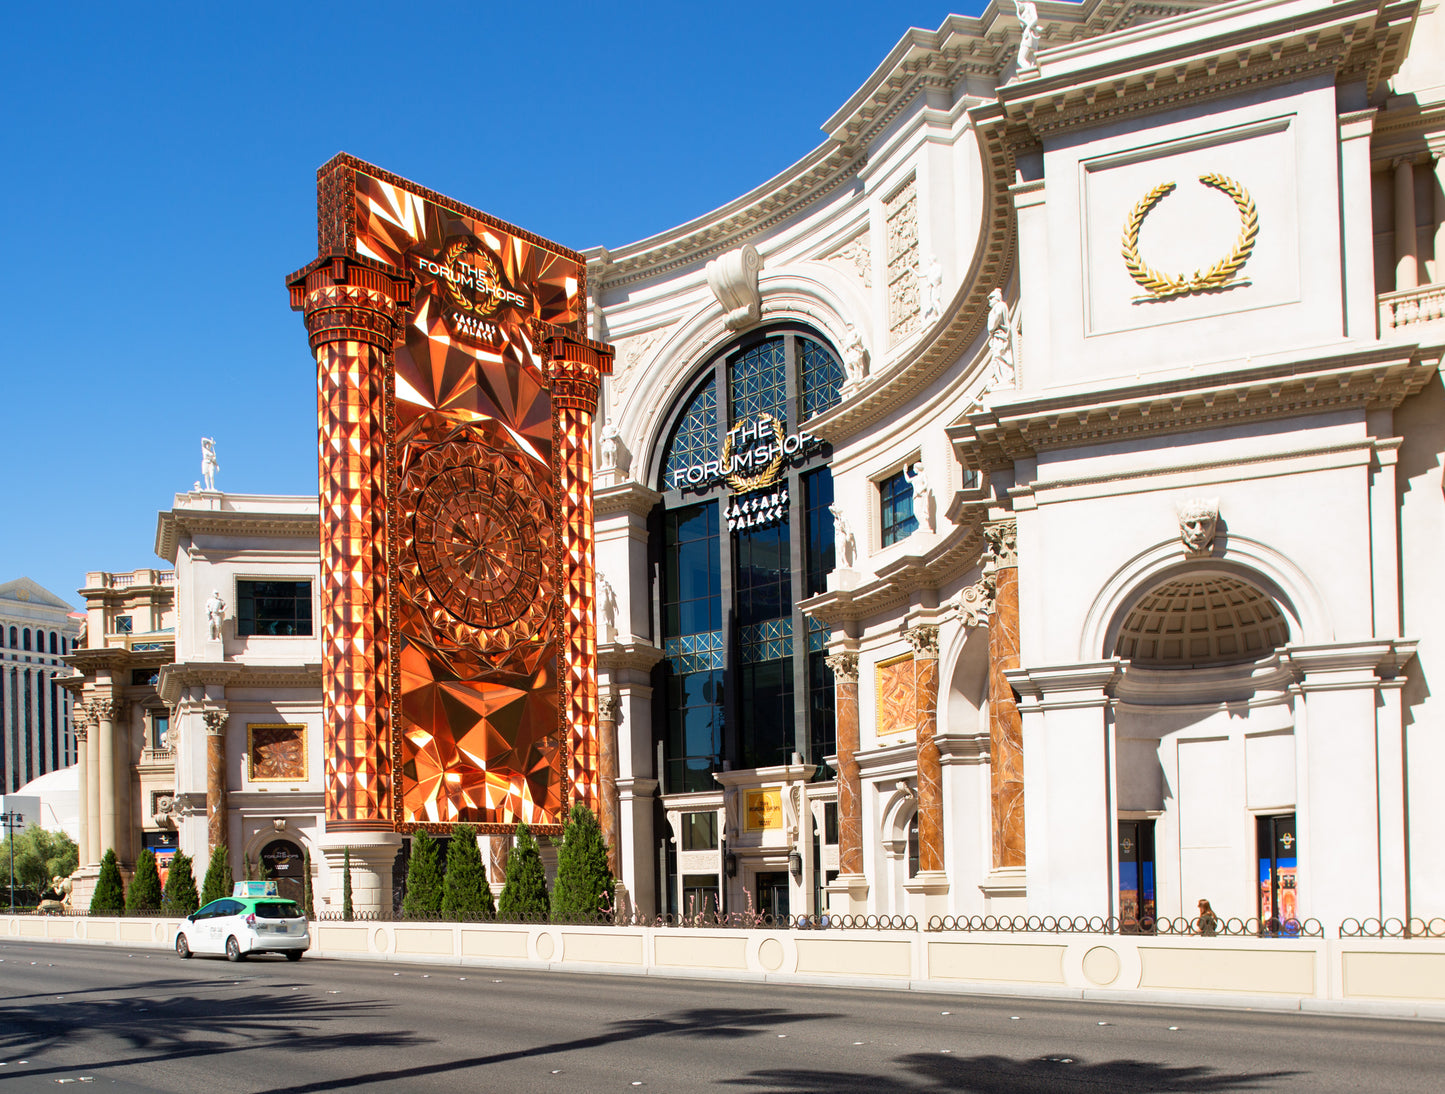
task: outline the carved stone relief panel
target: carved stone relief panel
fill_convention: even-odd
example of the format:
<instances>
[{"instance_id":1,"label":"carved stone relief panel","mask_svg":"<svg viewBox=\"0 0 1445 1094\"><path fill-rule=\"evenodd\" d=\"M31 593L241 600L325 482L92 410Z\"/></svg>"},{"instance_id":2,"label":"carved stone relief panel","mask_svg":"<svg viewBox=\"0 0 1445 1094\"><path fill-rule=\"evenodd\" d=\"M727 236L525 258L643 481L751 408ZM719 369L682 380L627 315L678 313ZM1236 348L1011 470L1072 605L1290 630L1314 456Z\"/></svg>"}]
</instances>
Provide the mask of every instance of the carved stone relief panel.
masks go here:
<instances>
[{"instance_id":1,"label":"carved stone relief panel","mask_svg":"<svg viewBox=\"0 0 1445 1094\"><path fill-rule=\"evenodd\" d=\"M824 261L850 276L860 280L865 288L872 288L871 252L866 230L845 243L842 247L825 257Z\"/></svg>"},{"instance_id":2,"label":"carved stone relief panel","mask_svg":"<svg viewBox=\"0 0 1445 1094\"><path fill-rule=\"evenodd\" d=\"M885 201L885 217L887 237L887 261L889 345L895 344L918 329L920 310L916 179L911 177L907 183Z\"/></svg>"},{"instance_id":3,"label":"carved stone relief panel","mask_svg":"<svg viewBox=\"0 0 1445 1094\"><path fill-rule=\"evenodd\" d=\"M613 406L630 387L641 372L641 366L651 352L664 339L668 328L662 328L618 340L614 343L616 351L614 371L607 383L614 400Z\"/></svg>"}]
</instances>

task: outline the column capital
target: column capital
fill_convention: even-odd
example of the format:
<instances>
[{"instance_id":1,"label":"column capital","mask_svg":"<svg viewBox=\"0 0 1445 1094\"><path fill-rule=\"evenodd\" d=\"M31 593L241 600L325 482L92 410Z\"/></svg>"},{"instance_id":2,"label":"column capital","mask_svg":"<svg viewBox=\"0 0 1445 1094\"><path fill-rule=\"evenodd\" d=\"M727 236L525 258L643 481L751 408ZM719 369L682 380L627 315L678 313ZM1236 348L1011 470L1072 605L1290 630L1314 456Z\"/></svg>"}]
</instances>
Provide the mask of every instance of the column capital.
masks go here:
<instances>
[{"instance_id":1,"label":"column capital","mask_svg":"<svg viewBox=\"0 0 1445 1094\"><path fill-rule=\"evenodd\" d=\"M538 344L545 347L554 403L561 407L582 410L590 414L595 412L599 395L601 377L612 373L614 349L611 345L578 335L558 325L535 321L533 333Z\"/></svg>"},{"instance_id":2,"label":"column capital","mask_svg":"<svg viewBox=\"0 0 1445 1094\"><path fill-rule=\"evenodd\" d=\"M404 313L412 298L412 283L408 276L384 263L360 257L332 255L320 257L287 278L292 310L303 311L312 351L327 343L342 341L362 341L390 352L403 326Z\"/></svg>"},{"instance_id":3,"label":"column capital","mask_svg":"<svg viewBox=\"0 0 1445 1094\"><path fill-rule=\"evenodd\" d=\"M1017 520L1013 518L984 523L983 534L987 544L985 570L991 572L1001 568L1017 567Z\"/></svg>"},{"instance_id":4,"label":"column capital","mask_svg":"<svg viewBox=\"0 0 1445 1094\"><path fill-rule=\"evenodd\" d=\"M938 655L938 626L931 624L919 624L908 629L906 636L914 651L915 658L929 660L936 659Z\"/></svg>"},{"instance_id":5,"label":"column capital","mask_svg":"<svg viewBox=\"0 0 1445 1094\"><path fill-rule=\"evenodd\" d=\"M91 697L86 703L88 722L114 721L120 713L123 706L123 702L112 697Z\"/></svg>"},{"instance_id":6,"label":"column capital","mask_svg":"<svg viewBox=\"0 0 1445 1094\"><path fill-rule=\"evenodd\" d=\"M832 654L825 658L825 663L834 672L835 681L841 683L847 682L856 683L859 675L857 653L844 653Z\"/></svg>"},{"instance_id":7,"label":"column capital","mask_svg":"<svg viewBox=\"0 0 1445 1094\"><path fill-rule=\"evenodd\" d=\"M228 711L222 710L209 710L204 712L203 716L206 727L207 734L219 736L224 733L229 717Z\"/></svg>"},{"instance_id":8,"label":"column capital","mask_svg":"<svg viewBox=\"0 0 1445 1094\"><path fill-rule=\"evenodd\" d=\"M615 723L620 722L622 704L619 696L615 694L607 694L598 696L598 716L600 720Z\"/></svg>"}]
</instances>

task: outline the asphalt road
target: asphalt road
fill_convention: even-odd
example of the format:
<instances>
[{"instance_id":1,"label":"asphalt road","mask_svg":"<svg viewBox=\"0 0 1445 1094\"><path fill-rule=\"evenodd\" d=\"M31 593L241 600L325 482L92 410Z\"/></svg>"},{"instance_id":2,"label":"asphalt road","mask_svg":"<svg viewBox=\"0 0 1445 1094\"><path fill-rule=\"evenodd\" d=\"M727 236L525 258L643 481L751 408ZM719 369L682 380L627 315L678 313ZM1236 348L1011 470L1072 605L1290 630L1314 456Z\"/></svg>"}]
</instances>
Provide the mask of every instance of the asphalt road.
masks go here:
<instances>
[{"instance_id":1,"label":"asphalt road","mask_svg":"<svg viewBox=\"0 0 1445 1094\"><path fill-rule=\"evenodd\" d=\"M616 1091L1001 1092L1391 1091L1445 1091L1445 1024L1266 1012L1031 1000L358 962L308 957L296 965L265 956L234 965L215 959L180 960L168 953L66 944L0 942L0 1092L64 1090L181 1092L480 1091L585 1094Z\"/></svg>"}]
</instances>

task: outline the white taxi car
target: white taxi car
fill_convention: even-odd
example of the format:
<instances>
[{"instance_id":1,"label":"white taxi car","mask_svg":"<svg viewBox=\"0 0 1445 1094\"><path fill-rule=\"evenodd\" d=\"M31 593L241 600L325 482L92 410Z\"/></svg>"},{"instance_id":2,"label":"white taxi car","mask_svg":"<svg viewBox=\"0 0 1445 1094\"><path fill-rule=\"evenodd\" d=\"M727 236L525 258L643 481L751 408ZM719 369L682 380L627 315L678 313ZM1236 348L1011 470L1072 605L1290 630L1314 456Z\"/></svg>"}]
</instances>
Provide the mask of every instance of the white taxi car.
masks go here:
<instances>
[{"instance_id":1,"label":"white taxi car","mask_svg":"<svg viewBox=\"0 0 1445 1094\"><path fill-rule=\"evenodd\" d=\"M309 926L304 910L293 901L273 896L258 897L238 896L214 900L187 916L178 929L175 941L176 954L183 959L196 954L225 955L230 961L240 961L250 954L267 952L284 953L288 960L297 961L310 946Z\"/></svg>"}]
</instances>

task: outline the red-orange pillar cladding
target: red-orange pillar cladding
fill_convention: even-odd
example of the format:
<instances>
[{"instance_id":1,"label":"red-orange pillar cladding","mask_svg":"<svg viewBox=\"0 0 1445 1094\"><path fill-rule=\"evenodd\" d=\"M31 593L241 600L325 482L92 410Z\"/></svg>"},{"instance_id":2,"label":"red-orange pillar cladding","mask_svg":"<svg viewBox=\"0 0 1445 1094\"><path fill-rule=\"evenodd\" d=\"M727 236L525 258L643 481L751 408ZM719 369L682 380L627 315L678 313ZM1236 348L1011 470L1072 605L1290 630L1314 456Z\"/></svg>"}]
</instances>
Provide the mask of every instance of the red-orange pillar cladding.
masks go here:
<instances>
[{"instance_id":1,"label":"red-orange pillar cladding","mask_svg":"<svg viewBox=\"0 0 1445 1094\"><path fill-rule=\"evenodd\" d=\"M566 529L561 570L563 665L560 696L567 737L572 801L598 810L598 708L596 679L595 568L591 434L602 375L610 373L613 351L608 345L562 332L553 326L546 337L553 404L555 410L559 519Z\"/></svg>"},{"instance_id":2,"label":"red-orange pillar cladding","mask_svg":"<svg viewBox=\"0 0 1445 1094\"><path fill-rule=\"evenodd\" d=\"M989 696L991 775L991 794L993 801L993 859L995 867L1017 867L1025 865L1022 723L1013 692L1003 671L1019 667L1018 572L1016 565L996 569L995 607L989 622Z\"/></svg>"},{"instance_id":3,"label":"red-orange pillar cladding","mask_svg":"<svg viewBox=\"0 0 1445 1094\"><path fill-rule=\"evenodd\" d=\"M908 636L914 648L917 770L918 778L919 872L941 872L944 868L943 802L941 755L935 739L937 732L936 699L938 687L937 626L921 625L910 629Z\"/></svg>"},{"instance_id":4,"label":"red-orange pillar cladding","mask_svg":"<svg viewBox=\"0 0 1445 1094\"><path fill-rule=\"evenodd\" d=\"M827 664L834 673L838 774L837 778L839 839L839 868L842 875L861 875L863 871L860 774L856 756L860 743L858 688L858 657L854 654L845 653L827 657Z\"/></svg>"},{"instance_id":5,"label":"red-orange pillar cladding","mask_svg":"<svg viewBox=\"0 0 1445 1094\"><path fill-rule=\"evenodd\" d=\"M390 407L387 365L410 293L409 282L377 263L338 257L317 259L288 280L293 309L302 310L318 368L319 445L324 789L327 824L331 830L390 830L392 826L391 741L385 687L387 640L385 609L386 549L385 426Z\"/></svg>"}]
</instances>

